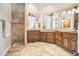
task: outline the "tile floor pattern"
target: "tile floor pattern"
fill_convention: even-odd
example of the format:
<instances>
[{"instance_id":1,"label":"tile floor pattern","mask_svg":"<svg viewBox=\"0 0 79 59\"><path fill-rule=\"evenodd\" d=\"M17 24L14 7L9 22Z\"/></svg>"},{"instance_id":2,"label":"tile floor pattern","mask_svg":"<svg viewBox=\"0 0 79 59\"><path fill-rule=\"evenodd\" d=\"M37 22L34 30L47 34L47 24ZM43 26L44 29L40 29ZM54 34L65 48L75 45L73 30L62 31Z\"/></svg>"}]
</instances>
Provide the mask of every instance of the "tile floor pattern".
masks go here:
<instances>
[{"instance_id":1,"label":"tile floor pattern","mask_svg":"<svg viewBox=\"0 0 79 59\"><path fill-rule=\"evenodd\" d=\"M34 43L29 43L25 46L19 43L15 43L7 54L7 55L12 56L69 56L73 55L60 47L54 44L47 43L41 42L36 42Z\"/></svg>"}]
</instances>

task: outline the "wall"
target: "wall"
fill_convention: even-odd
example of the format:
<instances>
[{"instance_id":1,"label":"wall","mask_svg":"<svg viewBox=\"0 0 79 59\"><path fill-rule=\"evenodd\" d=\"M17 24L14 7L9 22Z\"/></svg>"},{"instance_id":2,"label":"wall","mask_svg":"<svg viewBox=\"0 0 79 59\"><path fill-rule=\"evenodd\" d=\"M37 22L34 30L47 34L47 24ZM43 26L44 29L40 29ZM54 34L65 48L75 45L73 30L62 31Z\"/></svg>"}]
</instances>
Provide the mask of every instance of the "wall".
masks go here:
<instances>
[{"instance_id":1,"label":"wall","mask_svg":"<svg viewBox=\"0 0 79 59\"><path fill-rule=\"evenodd\" d=\"M78 14L78 35L77 46L77 51L79 54L79 12ZM79 7L79 4L78 5Z\"/></svg>"},{"instance_id":2,"label":"wall","mask_svg":"<svg viewBox=\"0 0 79 59\"><path fill-rule=\"evenodd\" d=\"M11 45L11 4L7 3L3 4L5 3L0 3L0 20L3 19L1 20L5 20L6 24L5 29L5 37L3 37L1 32L3 31L0 31L0 50L0 55L5 55L6 53L9 49ZM1 23L0 25L0 30L2 29Z\"/></svg>"},{"instance_id":3,"label":"wall","mask_svg":"<svg viewBox=\"0 0 79 59\"><path fill-rule=\"evenodd\" d=\"M25 8L25 4L21 3L13 3L12 6L12 43L16 41L16 40L20 41L21 39L23 42L24 36L24 18L25 20L24 16Z\"/></svg>"}]
</instances>

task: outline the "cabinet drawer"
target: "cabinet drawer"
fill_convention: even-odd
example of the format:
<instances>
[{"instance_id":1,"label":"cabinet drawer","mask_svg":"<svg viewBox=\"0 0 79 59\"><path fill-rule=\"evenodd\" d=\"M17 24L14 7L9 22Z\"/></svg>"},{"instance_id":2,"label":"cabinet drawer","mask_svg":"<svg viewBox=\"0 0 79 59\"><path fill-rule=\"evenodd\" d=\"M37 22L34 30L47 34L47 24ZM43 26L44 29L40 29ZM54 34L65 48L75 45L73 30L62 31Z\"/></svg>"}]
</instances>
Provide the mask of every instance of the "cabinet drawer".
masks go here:
<instances>
[{"instance_id":1,"label":"cabinet drawer","mask_svg":"<svg viewBox=\"0 0 79 59\"><path fill-rule=\"evenodd\" d=\"M56 31L55 34L61 35L63 33L61 32Z\"/></svg>"},{"instance_id":2,"label":"cabinet drawer","mask_svg":"<svg viewBox=\"0 0 79 59\"><path fill-rule=\"evenodd\" d=\"M65 38L69 38L70 36L70 34L68 33L63 33L63 37Z\"/></svg>"},{"instance_id":3,"label":"cabinet drawer","mask_svg":"<svg viewBox=\"0 0 79 59\"><path fill-rule=\"evenodd\" d=\"M40 32L41 36L44 35L42 36L46 36L46 32Z\"/></svg>"},{"instance_id":4,"label":"cabinet drawer","mask_svg":"<svg viewBox=\"0 0 79 59\"><path fill-rule=\"evenodd\" d=\"M63 33L63 37L66 38L70 39L75 40L77 39L77 35L74 33Z\"/></svg>"},{"instance_id":5,"label":"cabinet drawer","mask_svg":"<svg viewBox=\"0 0 79 59\"><path fill-rule=\"evenodd\" d=\"M28 35L33 34L31 35L36 34L34 35L39 34L40 34L40 31L35 30L37 31L34 30L32 31L27 31L27 33Z\"/></svg>"},{"instance_id":6,"label":"cabinet drawer","mask_svg":"<svg viewBox=\"0 0 79 59\"><path fill-rule=\"evenodd\" d=\"M47 35L50 36L54 35L53 32L47 32Z\"/></svg>"},{"instance_id":7,"label":"cabinet drawer","mask_svg":"<svg viewBox=\"0 0 79 59\"><path fill-rule=\"evenodd\" d=\"M40 37L38 33L38 35L32 34L27 34L27 38L30 39L39 39Z\"/></svg>"},{"instance_id":8,"label":"cabinet drawer","mask_svg":"<svg viewBox=\"0 0 79 59\"><path fill-rule=\"evenodd\" d=\"M36 39L40 38L39 35L30 35L30 39Z\"/></svg>"},{"instance_id":9,"label":"cabinet drawer","mask_svg":"<svg viewBox=\"0 0 79 59\"><path fill-rule=\"evenodd\" d=\"M47 36L48 39L54 39L54 36Z\"/></svg>"},{"instance_id":10,"label":"cabinet drawer","mask_svg":"<svg viewBox=\"0 0 79 59\"><path fill-rule=\"evenodd\" d=\"M56 40L56 44L60 46L62 46L62 42L60 40Z\"/></svg>"},{"instance_id":11,"label":"cabinet drawer","mask_svg":"<svg viewBox=\"0 0 79 59\"><path fill-rule=\"evenodd\" d=\"M47 38L47 42L54 43L54 39L50 38Z\"/></svg>"},{"instance_id":12,"label":"cabinet drawer","mask_svg":"<svg viewBox=\"0 0 79 59\"><path fill-rule=\"evenodd\" d=\"M53 32L49 32L48 34L47 32L47 38L53 38L54 37L54 33Z\"/></svg>"},{"instance_id":13,"label":"cabinet drawer","mask_svg":"<svg viewBox=\"0 0 79 59\"><path fill-rule=\"evenodd\" d=\"M71 34L71 35L70 39L75 40L77 40L77 35Z\"/></svg>"}]
</instances>

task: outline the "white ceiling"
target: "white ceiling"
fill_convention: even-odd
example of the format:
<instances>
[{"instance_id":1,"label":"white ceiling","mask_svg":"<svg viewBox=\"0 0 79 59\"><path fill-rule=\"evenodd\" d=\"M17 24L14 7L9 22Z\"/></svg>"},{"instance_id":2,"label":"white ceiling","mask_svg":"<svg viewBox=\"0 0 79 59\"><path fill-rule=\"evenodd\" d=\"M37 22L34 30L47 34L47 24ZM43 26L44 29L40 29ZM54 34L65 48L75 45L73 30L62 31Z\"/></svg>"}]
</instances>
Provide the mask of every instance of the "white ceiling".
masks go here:
<instances>
[{"instance_id":1,"label":"white ceiling","mask_svg":"<svg viewBox=\"0 0 79 59\"><path fill-rule=\"evenodd\" d=\"M44 14L54 12L62 10L71 8L75 6L75 4L71 3L29 3L25 5L27 6L26 7L27 11L34 14L35 13L39 14L43 14L46 13Z\"/></svg>"}]
</instances>

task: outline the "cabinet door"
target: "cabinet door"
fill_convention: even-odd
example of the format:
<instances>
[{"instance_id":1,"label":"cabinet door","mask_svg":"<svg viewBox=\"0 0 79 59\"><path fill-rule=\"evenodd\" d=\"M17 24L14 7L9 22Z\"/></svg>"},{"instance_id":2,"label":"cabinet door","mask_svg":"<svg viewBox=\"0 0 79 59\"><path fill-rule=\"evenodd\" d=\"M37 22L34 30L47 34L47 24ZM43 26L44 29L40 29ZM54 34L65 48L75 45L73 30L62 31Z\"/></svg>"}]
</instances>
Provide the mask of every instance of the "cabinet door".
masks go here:
<instances>
[{"instance_id":1,"label":"cabinet door","mask_svg":"<svg viewBox=\"0 0 79 59\"><path fill-rule=\"evenodd\" d=\"M46 32L41 32L40 37L41 35L40 41L42 42L46 42Z\"/></svg>"},{"instance_id":2,"label":"cabinet door","mask_svg":"<svg viewBox=\"0 0 79 59\"><path fill-rule=\"evenodd\" d=\"M28 42L35 42L40 40L40 32L36 30L35 31L31 30L33 31L28 31L27 36L28 40L27 38Z\"/></svg>"},{"instance_id":3,"label":"cabinet door","mask_svg":"<svg viewBox=\"0 0 79 59\"><path fill-rule=\"evenodd\" d=\"M62 33L60 32L55 32L55 43L60 46L62 46Z\"/></svg>"},{"instance_id":4,"label":"cabinet door","mask_svg":"<svg viewBox=\"0 0 79 59\"><path fill-rule=\"evenodd\" d=\"M62 41L58 40L56 40L56 44L59 46L62 46Z\"/></svg>"},{"instance_id":5,"label":"cabinet door","mask_svg":"<svg viewBox=\"0 0 79 59\"><path fill-rule=\"evenodd\" d=\"M71 34L70 40L71 38L70 43L70 48L73 52L77 51L77 34L73 33L75 34Z\"/></svg>"},{"instance_id":6,"label":"cabinet door","mask_svg":"<svg viewBox=\"0 0 79 59\"><path fill-rule=\"evenodd\" d=\"M54 43L54 33L52 32L48 32L47 35L47 42Z\"/></svg>"},{"instance_id":7,"label":"cabinet door","mask_svg":"<svg viewBox=\"0 0 79 59\"><path fill-rule=\"evenodd\" d=\"M70 48L69 47L69 39L67 38L63 38L63 47L66 49Z\"/></svg>"},{"instance_id":8,"label":"cabinet door","mask_svg":"<svg viewBox=\"0 0 79 59\"><path fill-rule=\"evenodd\" d=\"M76 41L77 35L74 33L63 33L63 48L64 48L72 53L74 53L76 51L77 47L77 42L76 44L77 39Z\"/></svg>"},{"instance_id":9,"label":"cabinet door","mask_svg":"<svg viewBox=\"0 0 79 59\"><path fill-rule=\"evenodd\" d=\"M76 50L77 52L77 44L76 40L70 40L70 49L75 52Z\"/></svg>"},{"instance_id":10,"label":"cabinet door","mask_svg":"<svg viewBox=\"0 0 79 59\"><path fill-rule=\"evenodd\" d=\"M63 35L63 48L67 49L68 51L69 48L69 46L70 42L69 44L70 40L70 33L68 33L64 32Z\"/></svg>"},{"instance_id":11,"label":"cabinet door","mask_svg":"<svg viewBox=\"0 0 79 59\"><path fill-rule=\"evenodd\" d=\"M31 36L30 31L27 31L27 40L28 44L30 42L32 42L32 40L30 36Z\"/></svg>"},{"instance_id":12,"label":"cabinet door","mask_svg":"<svg viewBox=\"0 0 79 59\"><path fill-rule=\"evenodd\" d=\"M62 33L60 32L56 32L55 35L55 39L60 40L61 42L62 38Z\"/></svg>"}]
</instances>

